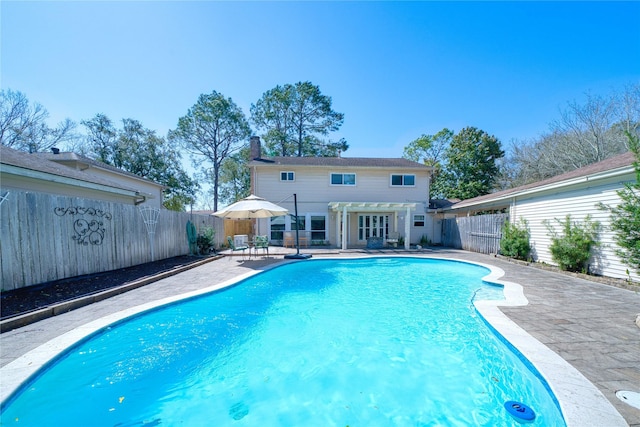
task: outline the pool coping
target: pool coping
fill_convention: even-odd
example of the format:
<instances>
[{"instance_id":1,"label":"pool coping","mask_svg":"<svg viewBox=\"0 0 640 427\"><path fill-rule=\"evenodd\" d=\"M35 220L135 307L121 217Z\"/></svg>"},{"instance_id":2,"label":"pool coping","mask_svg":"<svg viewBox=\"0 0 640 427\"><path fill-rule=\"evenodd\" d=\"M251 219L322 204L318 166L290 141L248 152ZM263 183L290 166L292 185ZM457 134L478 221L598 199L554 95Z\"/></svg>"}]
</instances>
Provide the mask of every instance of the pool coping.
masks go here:
<instances>
[{"instance_id":1,"label":"pool coping","mask_svg":"<svg viewBox=\"0 0 640 427\"><path fill-rule=\"evenodd\" d=\"M504 286L505 300L493 301L474 301L474 306L489 325L493 328L531 363L546 382L558 401L567 427L577 427L587 425L628 426L628 424L602 392L568 362L528 333L500 311L499 306L510 307L527 305L528 301L524 295L522 286L518 283L500 280L505 274L504 270L494 265L448 257L433 257L422 255L393 255L399 257L446 260L478 265L490 269L490 273L481 280ZM56 359L59 354L69 347L116 322L163 305L194 297L231 286L264 271L297 261L284 260L265 267L263 270L248 272L212 286L146 303L110 314L87 323L50 340L17 358L0 369L2 384L0 391L0 401L4 405L20 387L41 369ZM322 259L371 258L389 256L382 254L369 255L365 254L341 254L341 256L323 256Z\"/></svg>"},{"instance_id":2,"label":"pool coping","mask_svg":"<svg viewBox=\"0 0 640 427\"><path fill-rule=\"evenodd\" d=\"M474 306L486 321L530 362L547 383L558 402L567 427L580 427L591 425L614 427L628 427L628 423L599 389L580 372L568 362L548 347L532 336L503 313L498 307L514 307L527 305L528 301L520 284L499 279L506 274L501 268L489 264L467 261L462 261L486 267L492 272L482 280L504 286L505 300L492 301L486 300L475 301Z\"/></svg>"}]
</instances>

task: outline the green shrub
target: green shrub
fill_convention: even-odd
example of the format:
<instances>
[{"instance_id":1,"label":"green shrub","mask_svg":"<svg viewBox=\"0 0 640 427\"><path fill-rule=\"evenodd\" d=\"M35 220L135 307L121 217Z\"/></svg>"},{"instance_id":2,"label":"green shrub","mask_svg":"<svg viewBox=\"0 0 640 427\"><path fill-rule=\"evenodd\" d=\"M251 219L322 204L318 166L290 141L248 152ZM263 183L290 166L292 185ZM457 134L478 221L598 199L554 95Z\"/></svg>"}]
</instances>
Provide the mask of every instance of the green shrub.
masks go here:
<instances>
[{"instance_id":1,"label":"green shrub","mask_svg":"<svg viewBox=\"0 0 640 427\"><path fill-rule=\"evenodd\" d=\"M429 238L425 235L422 235L420 239L419 243L422 247L431 246L431 242Z\"/></svg>"},{"instance_id":2,"label":"green shrub","mask_svg":"<svg viewBox=\"0 0 640 427\"><path fill-rule=\"evenodd\" d=\"M576 272L587 272L587 263L591 255L592 248L598 245L597 239L600 227L599 221L591 221L589 214L582 223L575 222L571 223L571 216L567 215L564 222L557 219L554 220L562 226L562 234L558 234L548 221L544 222L549 232L552 242L550 249L553 259L562 270Z\"/></svg>"},{"instance_id":3,"label":"green shrub","mask_svg":"<svg viewBox=\"0 0 640 427\"><path fill-rule=\"evenodd\" d=\"M514 224L510 222L505 223L502 229L502 238L500 242L500 253L505 256L521 260L528 260L531 251L530 240L530 234L527 221L521 217L520 225Z\"/></svg>"},{"instance_id":4,"label":"green shrub","mask_svg":"<svg viewBox=\"0 0 640 427\"><path fill-rule=\"evenodd\" d=\"M214 249L215 244L214 242L215 230L211 227L207 226L202 229L201 233L198 234L197 239L197 243L199 254L203 255L211 253Z\"/></svg>"}]
</instances>

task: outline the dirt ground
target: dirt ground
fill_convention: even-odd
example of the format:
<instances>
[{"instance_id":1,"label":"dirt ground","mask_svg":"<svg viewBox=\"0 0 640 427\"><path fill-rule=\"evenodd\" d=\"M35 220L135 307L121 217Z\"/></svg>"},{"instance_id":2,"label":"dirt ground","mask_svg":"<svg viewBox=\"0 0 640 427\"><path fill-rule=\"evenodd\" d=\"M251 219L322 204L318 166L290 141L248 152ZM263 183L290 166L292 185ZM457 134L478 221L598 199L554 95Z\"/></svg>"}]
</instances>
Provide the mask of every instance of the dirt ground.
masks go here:
<instances>
[{"instance_id":1,"label":"dirt ground","mask_svg":"<svg viewBox=\"0 0 640 427\"><path fill-rule=\"evenodd\" d=\"M201 261L203 257L189 256L180 256L134 266L122 269L49 282L16 290L4 291L0 294L0 318L4 319L39 309L57 303L95 293L146 277L154 275L196 262Z\"/></svg>"}]
</instances>

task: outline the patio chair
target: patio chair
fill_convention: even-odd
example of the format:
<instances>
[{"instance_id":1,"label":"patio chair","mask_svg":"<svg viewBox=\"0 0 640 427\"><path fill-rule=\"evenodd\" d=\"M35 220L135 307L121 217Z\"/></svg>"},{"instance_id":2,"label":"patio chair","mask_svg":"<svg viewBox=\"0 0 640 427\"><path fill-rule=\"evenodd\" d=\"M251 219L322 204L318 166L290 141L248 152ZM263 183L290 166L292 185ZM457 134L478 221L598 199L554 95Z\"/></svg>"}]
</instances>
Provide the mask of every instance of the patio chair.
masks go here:
<instances>
[{"instance_id":1,"label":"patio chair","mask_svg":"<svg viewBox=\"0 0 640 427\"><path fill-rule=\"evenodd\" d=\"M255 236L254 243L254 248L256 252L256 257L258 249L262 249L266 252L267 258L269 255L269 244L268 237L266 236Z\"/></svg>"},{"instance_id":2,"label":"patio chair","mask_svg":"<svg viewBox=\"0 0 640 427\"><path fill-rule=\"evenodd\" d=\"M283 246L286 248L290 246L293 248L294 246L295 248L295 236L292 231L284 231L283 234Z\"/></svg>"},{"instance_id":3,"label":"patio chair","mask_svg":"<svg viewBox=\"0 0 640 427\"><path fill-rule=\"evenodd\" d=\"M386 243L396 248L399 241L399 233L397 232L389 232L387 236Z\"/></svg>"},{"instance_id":4,"label":"patio chair","mask_svg":"<svg viewBox=\"0 0 640 427\"><path fill-rule=\"evenodd\" d=\"M236 246L231 236L227 236L227 240L230 248L232 252L241 251L242 251L243 260L244 259L245 251L250 248L249 247L245 245L241 246Z\"/></svg>"}]
</instances>

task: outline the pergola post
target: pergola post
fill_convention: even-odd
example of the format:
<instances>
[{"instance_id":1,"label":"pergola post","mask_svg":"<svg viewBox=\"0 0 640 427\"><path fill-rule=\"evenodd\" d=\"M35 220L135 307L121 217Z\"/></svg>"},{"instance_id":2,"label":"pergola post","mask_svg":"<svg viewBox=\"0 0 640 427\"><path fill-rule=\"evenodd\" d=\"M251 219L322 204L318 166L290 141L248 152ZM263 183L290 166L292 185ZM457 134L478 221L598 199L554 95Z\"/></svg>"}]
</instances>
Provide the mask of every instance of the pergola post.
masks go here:
<instances>
[{"instance_id":1,"label":"pergola post","mask_svg":"<svg viewBox=\"0 0 640 427\"><path fill-rule=\"evenodd\" d=\"M411 209L408 205L406 209L405 224L405 234L404 247L407 251L410 247L410 229L411 219L410 217Z\"/></svg>"},{"instance_id":2,"label":"pergola post","mask_svg":"<svg viewBox=\"0 0 640 427\"><path fill-rule=\"evenodd\" d=\"M342 217L341 216L341 211L337 210L339 211L336 211L336 219L335 238L335 242L336 246L341 246L342 243L340 234Z\"/></svg>"},{"instance_id":3,"label":"pergola post","mask_svg":"<svg viewBox=\"0 0 640 427\"><path fill-rule=\"evenodd\" d=\"M343 250L347 250L349 227L349 221L348 212L352 212L362 214L373 214L377 215L384 214L388 214L393 215L393 227L395 232L399 232L398 227L399 217L406 208L406 216L404 232L405 238L404 248L409 250L411 238L411 211L416 208L416 202L350 202L346 201L344 202L329 202L329 210L336 213L336 241ZM360 227L357 223L356 227Z\"/></svg>"},{"instance_id":4,"label":"pergola post","mask_svg":"<svg viewBox=\"0 0 640 427\"><path fill-rule=\"evenodd\" d=\"M347 235L348 229L347 218L348 220L347 213L347 208L346 204L343 208L342 230L342 250L346 250L347 248Z\"/></svg>"}]
</instances>

